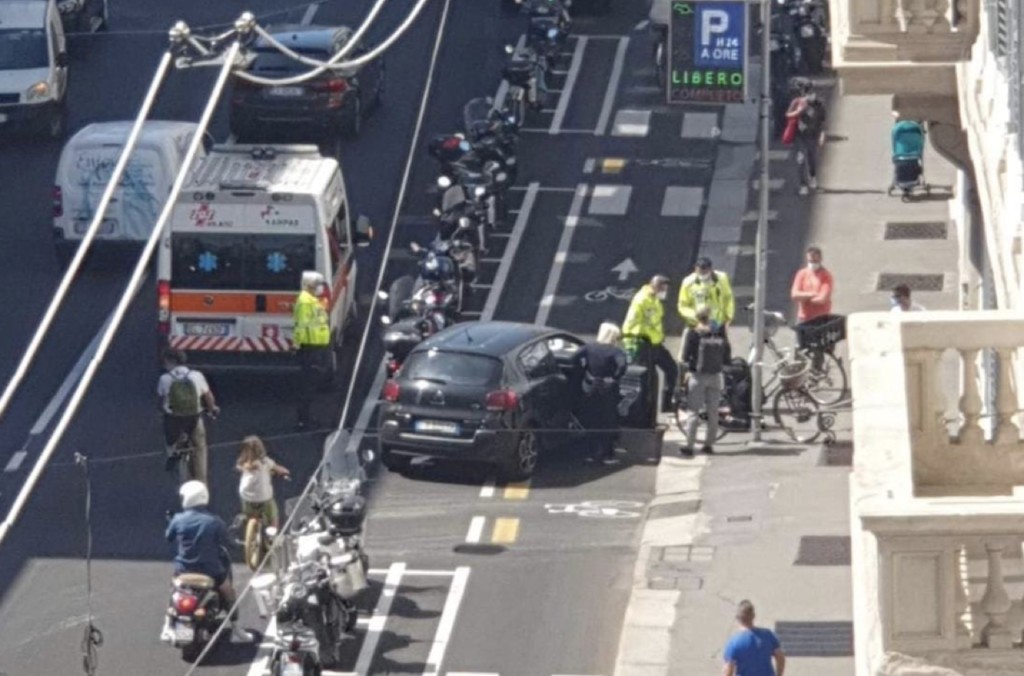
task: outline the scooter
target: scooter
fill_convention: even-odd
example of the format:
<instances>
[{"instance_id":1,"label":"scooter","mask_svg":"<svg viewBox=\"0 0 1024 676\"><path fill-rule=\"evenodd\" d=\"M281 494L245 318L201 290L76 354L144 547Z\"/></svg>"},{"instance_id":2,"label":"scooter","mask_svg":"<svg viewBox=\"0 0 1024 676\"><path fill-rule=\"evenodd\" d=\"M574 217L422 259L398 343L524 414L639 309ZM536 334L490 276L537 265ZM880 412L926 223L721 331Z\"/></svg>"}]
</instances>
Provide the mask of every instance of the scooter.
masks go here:
<instances>
[{"instance_id":1,"label":"scooter","mask_svg":"<svg viewBox=\"0 0 1024 676\"><path fill-rule=\"evenodd\" d=\"M160 639L181 650L182 658L188 662L194 662L221 625L227 618L228 611L213 578L202 574L186 573L174 577L172 581L172 591L166 613L167 619ZM223 558L228 559L227 552L222 552Z\"/></svg>"}]
</instances>

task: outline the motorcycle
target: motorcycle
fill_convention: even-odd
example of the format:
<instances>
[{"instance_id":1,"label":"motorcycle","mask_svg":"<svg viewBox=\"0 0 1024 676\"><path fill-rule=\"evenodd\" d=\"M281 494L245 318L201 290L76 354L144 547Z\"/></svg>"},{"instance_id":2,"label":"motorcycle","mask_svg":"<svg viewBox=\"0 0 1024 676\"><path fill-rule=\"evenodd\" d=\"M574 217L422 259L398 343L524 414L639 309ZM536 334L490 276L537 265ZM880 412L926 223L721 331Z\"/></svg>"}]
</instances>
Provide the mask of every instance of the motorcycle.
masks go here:
<instances>
[{"instance_id":1,"label":"motorcycle","mask_svg":"<svg viewBox=\"0 0 1024 676\"><path fill-rule=\"evenodd\" d=\"M548 67L546 59L529 45L520 50L511 45L506 45L505 51L510 56L503 67L502 76L508 85L508 99L511 103L511 109L517 127L521 127L525 121L528 110L539 111L544 108L547 90L546 81L546 74Z\"/></svg>"},{"instance_id":2,"label":"motorcycle","mask_svg":"<svg viewBox=\"0 0 1024 676\"><path fill-rule=\"evenodd\" d=\"M227 618L228 610L212 577L194 573L185 573L174 577L172 581L172 591L166 613L167 620L161 639L175 647L180 648L183 659L188 662L194 662L220 626ZM228 556L226 550L221 556L227 560Z\"/></svg>"},{"instance_id":3,"label":"motorcycle","mask_svg":"<svg viewBox=\"0 0 1024 676\"><path fill-rule=\"evenodd\" d=\"M527 33L527 44L547 59L552 59L556 58L561 48L567 40L571 30L572 21L568 9L571 5L571 0L521 0L522 11L529 16L529 25Z\"/></svg>"}]
</instances>

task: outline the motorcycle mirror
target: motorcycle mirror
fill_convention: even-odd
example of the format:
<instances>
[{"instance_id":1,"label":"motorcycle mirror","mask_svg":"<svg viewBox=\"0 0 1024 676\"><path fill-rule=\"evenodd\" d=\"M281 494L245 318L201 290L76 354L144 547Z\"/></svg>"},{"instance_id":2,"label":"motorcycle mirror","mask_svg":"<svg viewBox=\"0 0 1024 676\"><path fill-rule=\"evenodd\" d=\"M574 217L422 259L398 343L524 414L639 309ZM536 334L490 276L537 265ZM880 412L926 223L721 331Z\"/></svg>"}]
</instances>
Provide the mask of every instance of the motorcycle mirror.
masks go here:
<instances>
[{"instance_id":1,"label":"motorcycle mirror","mask_svg":"<svg viewBox=\"0 0 1024 676\"><path fill-rule=\"evenodd\" d=\"M510 55L514 53L515 49L513 45L509 44L505 45L505 52Z\"/></svg>"},{"instance_id":2,"label":"motorcycle mirror","mask_svg":"<svg viewBox=\"0 0 1024 676\"><path fill-rule=\"evenodd\" d=\"M376 293L379 300L387 300L389 296L389 294L385 291L381 290Z\"/></svg>"},{"instance_id":3,"label":"motorcycle mirror","mask_svg":"<svg viewBox=\"0 0 1024 676\"><path fill-rule=\"evenodd\" d=\"M439 188L446 189L448 188L453 184L450 178L446 176L442 175L437 178L437 185Z\"/></svg>"},{"instance_id":4,"label":"motorcycle mirror","mask_svg":"<svg viewBox=\"0 0 1024 676\"><path fill-rule=\"evenodd\" d=\"M360 452L360 459L364 465L368 465L372 463L375 458L375 454L373 450L369 448L363 448Z\"/></svg>"},{"instance_id":5,"label":"motorcycle mirror","mask_svg":"<svg viewBox=\"0 0 1024 676\"><path fill-rule=\"evenodd\" d=\"M442 214L441 210L438 208L434 208L432 212L435 217L440 217Z\"/></svg>"},{"instance_id":6,"label":"motorcycle mirror","mask_svg":"<svg viewBox=\"0 0 1024 676\"><path fill-rule=\"evenodd\" d=\"M392 321L390 317L386 315L382 315L380 319L382 325L386 326L390 326L392 323Z\"/></svg>"},{"instance_id":7,"label":"motorcycle mirror","mask_svg":"<svg viewBox=\"0 0 1024 676\"><path fill-rule=\"evenodd\" d=\"M423 248L418 242L413 241L410 245L410 249L415 253L419 253Z\"/></svg>"}]
</instances>

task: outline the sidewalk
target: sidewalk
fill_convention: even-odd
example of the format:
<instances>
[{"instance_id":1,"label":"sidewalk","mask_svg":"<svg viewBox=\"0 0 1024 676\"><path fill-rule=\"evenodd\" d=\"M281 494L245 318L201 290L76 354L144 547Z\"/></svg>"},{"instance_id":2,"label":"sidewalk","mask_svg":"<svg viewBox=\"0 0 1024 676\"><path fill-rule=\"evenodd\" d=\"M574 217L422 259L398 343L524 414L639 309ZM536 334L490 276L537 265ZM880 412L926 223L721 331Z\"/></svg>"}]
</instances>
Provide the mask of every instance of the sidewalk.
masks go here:
<instances>
[{"instance_id":1,"label":"sidewalk","mask_svg":"<svg viewBox=\"0 0 1024 676\"><path fill-rule=\"evenodd\" d=\"M853 676L852 618L847 477L852 455L850 413L839 412L835 425L838 441L831 446L790 444L779 431L767 431L763 443L755 444L742 435L730 435L716 446L716 455L686 460L676 454L683 438L674 427L667 436L657 480L657 495L649 511L620 645L616 676L700 676L721 674L721 650L735 627L733 613L737 602L748 597L758 609L758 625L776 630L788 655L787 676ZM891 177L889 134L893 122L887 97L843 97L832 99L819 179L822 189L808 198L796 195L796 167L786 147L773 149L771 210L778 213L770 228L768 306L788 310L788 285L808 243L818 244L835 279L834 311L843 314L888 308L889 289L902 281L914 288L914 300L929 309L955 309L957 292L957 247L947 205L948 190L933 190L932 197L906 203L885 194ZM752 247L732 246L736 260L727 262L740 289L752 287ZM953 186L954 170L934 152L926 152L925 175L932 185ZM737 354L746 354L750 333L738 325L733 335ZM745 223L739 236L742 244L753 243L753 230ZM756 208L756 192L748 192L747 210Z\"/></svg>"}]
</instances>

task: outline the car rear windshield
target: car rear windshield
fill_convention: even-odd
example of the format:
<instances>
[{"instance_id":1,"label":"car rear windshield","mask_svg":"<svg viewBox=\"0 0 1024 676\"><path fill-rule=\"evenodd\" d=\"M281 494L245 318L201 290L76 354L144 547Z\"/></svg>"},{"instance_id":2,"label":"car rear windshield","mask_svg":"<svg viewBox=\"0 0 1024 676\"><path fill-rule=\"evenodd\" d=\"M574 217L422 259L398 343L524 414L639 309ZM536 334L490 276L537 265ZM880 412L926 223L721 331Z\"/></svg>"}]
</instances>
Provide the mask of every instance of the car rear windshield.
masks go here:
<instances>
[{"instance_id":1,"label":"car rear windshield","mask_svg":"<svg viewBox=\"0 0 1024 676\"><path fill-rule=\"evenodd\" d=\"M40 29L9 29L0 31L0 70L16 70L34 68L47 68L49 64L47 40L45 31Z\"/></svg>"},{"instance_id":2,"label":"car rear windshield","mask_svg":"<svg viewBox=\"0 0 1024 676\"><path fill-rule=\"evenodd\" d=\"M501 362L493 358L472 354L427 350L420 352L416 352L410 355L403 366L401 372L404 379L413 380L422 379L445 384L453 384L475 386L497 386L500 382L502 367Z\"/></svg>"},{"instance_id":3,"label":"car rear windshield","mask_svg":"<svg viewBox=\"0 0 1024 676\"><path fill-rule=\"evenodd\" d=\"M290 73L307 72L310 67L280 52L276 48L268 47L255 49L256 57L250 69L255 73ZM327 61L331 56L328 52L321 50L289 48L302 56L319 61Z\"/></svg>"},{"instance_id":4,"label":"car rear windshield","mask_svg":"<svg viewBox=\"0 0 1024 676\"><path fill-rule=\"evenodd\" d=\"M300 286L302 271L316 269L315 239L314 235L252 235L217 233L177 233L172 236L172 287L179 289L243 290L264 291L296 291Z\"/></svg>"}]
</instances>

